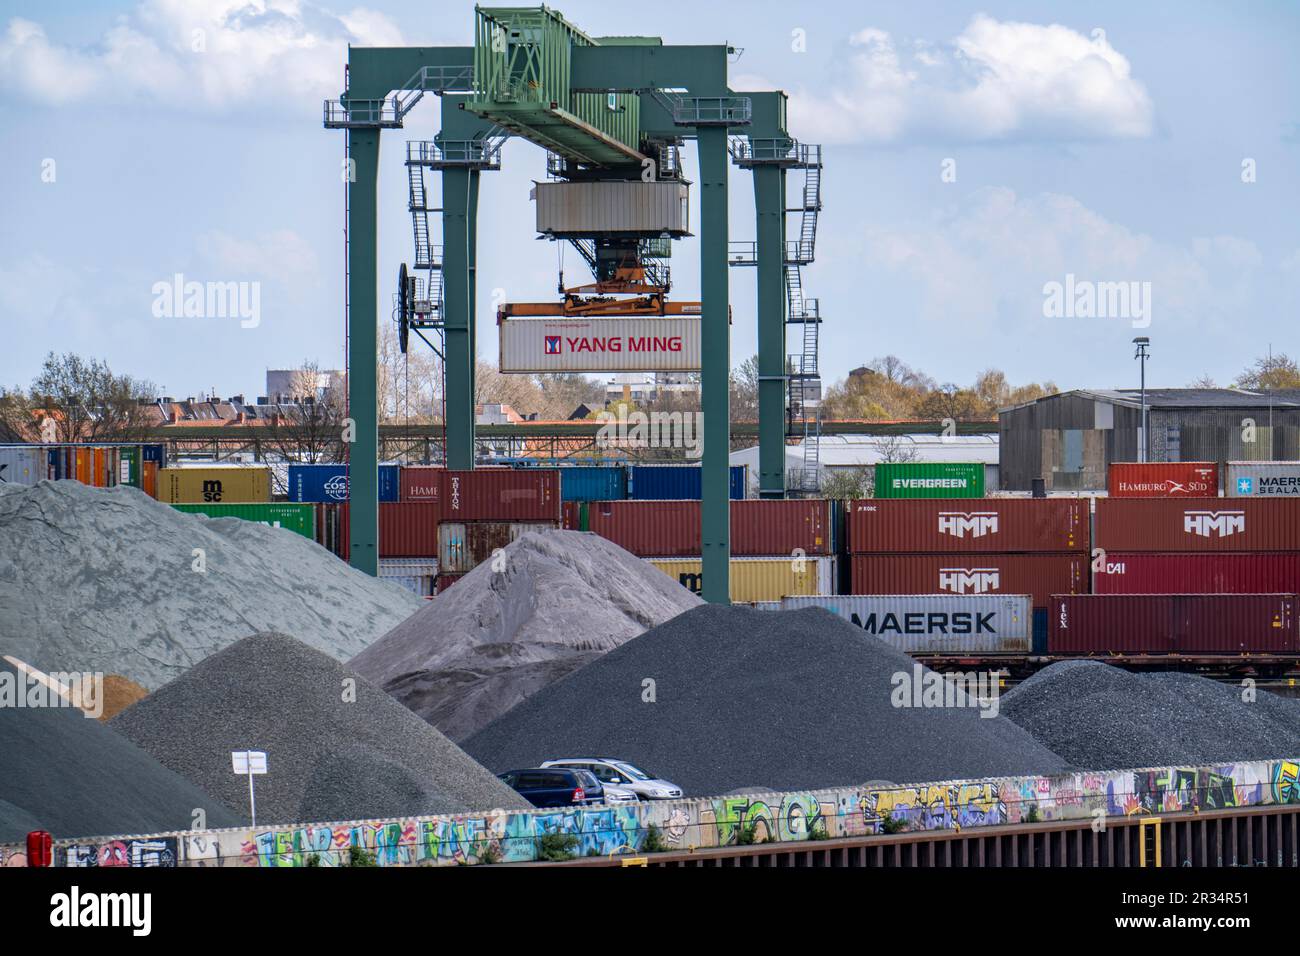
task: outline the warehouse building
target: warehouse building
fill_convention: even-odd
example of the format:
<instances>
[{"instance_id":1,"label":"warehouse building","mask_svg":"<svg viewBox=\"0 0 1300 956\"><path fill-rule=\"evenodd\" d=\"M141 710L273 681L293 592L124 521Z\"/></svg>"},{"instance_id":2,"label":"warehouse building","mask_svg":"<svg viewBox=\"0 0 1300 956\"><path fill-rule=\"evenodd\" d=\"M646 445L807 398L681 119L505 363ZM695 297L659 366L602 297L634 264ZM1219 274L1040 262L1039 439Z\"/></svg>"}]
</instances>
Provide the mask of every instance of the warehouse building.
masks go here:
<instances>
[{"instance_id":1,"label":"warehouse building","mask_svg":"<svg viewBox=\"0 0 1300 956\"><path fill-rule=\"evenodd\" d=\"M1115 390L1072 390L999 410L1000 487L1004 490L1030 491L1036 478L1042 478L1047 491L1100 491L1106 488L1109 463L1140 460L1142 405L1138 389ZM1300 389L1277 390L1269 393L1227 388L1147 389L1148 461L1248 461L1300 459Z\"/></svg>"}]
</instances>

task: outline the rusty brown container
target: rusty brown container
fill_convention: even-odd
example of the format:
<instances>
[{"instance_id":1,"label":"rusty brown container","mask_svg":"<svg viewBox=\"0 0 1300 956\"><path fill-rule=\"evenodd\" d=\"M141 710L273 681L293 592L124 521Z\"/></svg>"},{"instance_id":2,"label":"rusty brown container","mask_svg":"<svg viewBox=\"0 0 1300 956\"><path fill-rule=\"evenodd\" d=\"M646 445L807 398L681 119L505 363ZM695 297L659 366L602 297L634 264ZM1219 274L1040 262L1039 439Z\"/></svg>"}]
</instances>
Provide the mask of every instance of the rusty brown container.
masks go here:
<instances>
[{"instance_id":1,"label":"rusty brown container","mask_svg":"<svg viewBox=\"0 0 1300 956\"><path fill-rule=\"evenodd\" d=\"M989 498L981 499L860 499L848 503L848 543L851 553L1004 553L1088 551L1089 547L1089 502L1081 498Z\"/></svg>"},{"instance_id":2,"label":"rusty brown container","mask_svg":"<svg viewBox=\"0 0 1300 956\"><path fill-rule=\"evenodd\" d=\"M1296 595L1292 594L1191 594L1141 595L1053 595L1049 609L1049 654L1058 655L1150 654L1155 655L1293 655L1300 649Z\"/></svg>"},{"instance_id":3,"label":"rusty brown container","mask_svg":"<svg viewBox=\"0 0 1300 956\"><path fill-rule=\"evenodd\" d=\"M1176 498L1154 499L1100 498L1096 503L1093 546L1109 552L1260 551L1300 551L1300 499L1274 498Z\"/></svg>"},{"instance_id":4,"label":"rusty brown container","mask_svg":"<svg viewBox=\"0 0 1300 956\"><path fill-rule=\"evenodd\" d=\"M825 500L771 500L752 499L731 501L730 548L732 557L785 556L801 550L807 557L833 554L832 503ZM589 530L610 540L634 554L644 557L694 557L701 553L701 502L694 500L629 500L625 501L594 501L586 503ZM577 521L576 512L569 521Z\"/></svg>"},{"instance_id":5,"label":"rusty brown container","mask_svg":"<svg viewBox=\"0 0 1300 956\"><path fill-rule=\"evenodd\" d=\"M1053 594L1087 593L1089 585L1089 564L1087 555L1080 553L1052 554L964 554L960 555L926 554L853 555L851 559L852 594L1029 594L1035 607L1046 607Z\"/></svg>"}]
</instances>

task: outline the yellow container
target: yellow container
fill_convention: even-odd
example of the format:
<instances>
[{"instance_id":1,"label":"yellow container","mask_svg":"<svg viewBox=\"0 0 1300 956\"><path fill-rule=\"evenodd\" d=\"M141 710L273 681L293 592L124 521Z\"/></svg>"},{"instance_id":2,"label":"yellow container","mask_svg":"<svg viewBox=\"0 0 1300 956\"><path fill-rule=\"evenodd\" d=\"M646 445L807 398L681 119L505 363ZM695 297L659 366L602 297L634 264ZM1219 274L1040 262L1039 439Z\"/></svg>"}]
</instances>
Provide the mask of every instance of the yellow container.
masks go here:
<instances>
[{"instance_id":1,"label":"yellow container","mask_svg":"<svg viewBox=\"0 0 1300 956\"><path fill-rule=\"evenodd\" d=\"M832 594L834 581L834 557L809 557L797 562L789 557L733 558L730 563L730 598L734 602L778 601L784 596ZM702 579L702 562L698 559L666 559L652 558L647 561L689 590L700 594Z\"/></svg>"},{"instance_id":2,"label":"yellow container","mask_svg":"<svg viewBox=\"0 0 1300 956\"><path fill-rule=\"evenodd\" d=\"M169 503L245 503L270 501L270 468L264 467L225 466L227 467L167 468L159 470L157 485L159 500Z\"/></svg>"}]
</instances>

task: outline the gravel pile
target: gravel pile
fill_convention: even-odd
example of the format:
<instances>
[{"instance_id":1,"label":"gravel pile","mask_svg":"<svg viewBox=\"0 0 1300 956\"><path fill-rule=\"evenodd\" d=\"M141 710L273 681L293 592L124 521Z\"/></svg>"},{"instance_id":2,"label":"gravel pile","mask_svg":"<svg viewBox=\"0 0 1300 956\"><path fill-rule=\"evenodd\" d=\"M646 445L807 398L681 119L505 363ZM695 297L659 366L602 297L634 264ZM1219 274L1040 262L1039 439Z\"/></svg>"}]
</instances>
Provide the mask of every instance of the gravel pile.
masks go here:
<instances>
[{"instance_id":1,"label":"gravel pile","mask_svg":"<svg viewBox=\"0 0 1300 956\"><path fill-rule=\"evenodd\" d=\"M1300 753L1300 703L1258 690L1255 702L1244 702L1241 685L1216 682L1196 675L1176 673L1136 674L1096 661L1065 661L1049 666L1009 692L1003 699L1003 714L1079 769L1101 770L1283 757Z\"/></svg>"},{"instance_id":2,"label":"gravel pile","mask_svg":"<svg viewBox=\"0 0 1300 956\"><path fill-rule=\"evenodd\" d=\"M1028 773L1052 773L1064 769L1063 761L1003 717L983 718L975 707L894 707L895 674L915 675L913 660L820 607L780 612L703 605L641 635L526 700L465 742L466 751L497 772L562 757L597 756L624 758L682 786L687 796L718 794L758 784L782 790L854 785L876 778L907 782ZM654 702L644 701L648 680L653 680Z\"/></svg>"},{"instance_id":3,"label":"gravel pile","mask_svg":"<svg viewBox=\"0 0 1300 956\"><path fill-rule=\"evenodd\" d=\"M659 571L605 539L590 533L557 530L524 534L504 549L502 571L494 570L495 561L481 565L354 658L350 665L455 740L463 739L540 689L637 635L703 602Z\"/></svg>"},{"instance_id":4,"label":"gravel pile","mask_svg":"<svg viewBox=\"0 0 1300 956\"><path fill-rule=\"evenodd\" d=\"M8 486L0 501L0 626L6 651L45 671L94 671L119 674L151 691L242 636L265 630L288 630L338 660L346 660L422 606L419 598L404 589L352 570L324 549L300 535L248 521L184 514L130 487L92 488L75 481L44 482L32 487ZM203 550L207 573L194 571L195 549Z\"/></svg>"},{"instance_id":5,"label":"gravel pile","mask_svg":"<svg viewBox=\"0 0 1300 956\"><path fill-rule=\"evenodd\" d=\"M146 833L190 828L195 808L206 811L208 827L235 826L240 820L217 799L195 787L113 730L70 706L32 708L0 705L0 842L21 842L31 829L49 829L56 839ZM19 669L0 661L0 680L18 688Z\"/></svg>"},{"instance_id":6,"label":"gravel pile","mask_svg":"<svg viewBox=\"0 0 1300 956\"><path fill-rule=\"evenodd\" d=\"M266 633L243 639L203 662L118 715L108 724L168 767L247 814L248 782L232 773L231 750L262 749L268 753L268 773L255 781L259 823L354 820L368 817L451 813L498 808L528 808L520 797L433 728L344 665L284 634Z\"/></svg>"}]
</instances>

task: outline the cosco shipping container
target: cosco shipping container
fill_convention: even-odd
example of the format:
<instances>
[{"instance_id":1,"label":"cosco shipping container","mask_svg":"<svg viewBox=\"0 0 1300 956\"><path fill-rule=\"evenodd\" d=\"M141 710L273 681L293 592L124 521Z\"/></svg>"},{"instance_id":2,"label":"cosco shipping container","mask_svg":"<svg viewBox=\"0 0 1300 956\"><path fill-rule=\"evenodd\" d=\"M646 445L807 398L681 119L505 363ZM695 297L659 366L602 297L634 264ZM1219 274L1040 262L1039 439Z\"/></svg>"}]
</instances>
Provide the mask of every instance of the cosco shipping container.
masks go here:
<instances>
[{"instance_id":1,"label":"cosco shipping container","mask_svg":"<svg viewBox=\"0 0 1300 956\"><path fill-rule=\"evenodd\" d=\"M1143 497L1150 498L1173 497L1216 497L1219 493L1218 465L1212 462L1116 462L1110 464L1108 471L1108 494L1113 497Z\"/></svg>"},{"instance_id":2,"label":"cosco shipping container","mask_svg":"<svg viewBox=\"0 0 1300 956\"><path fill-rule=\"evenodd\" d=\"M629 468L628 498L636 500L700 500L702 492L702 471L699 465L640 465ZM744 499L746 494L747 472L746 465L730 466L729 479L729 495L732 500Z\"/></svg>"},{"instance_id":3,"label":"cosco shipping container","mask_svg":"<svg viewBox=\"0 0 1300 956\"><path fill-rule=\"evenodd\" d=\"M817 606L827 609L894 647L909 654L1026 654L1030 651L1033 629L1031 596L1007 594L971 596L926 594L922 595L872 595L785 597L780 604L783 611Z\"/></svg>"},{"instance_id":4,"label":"cosco shipping container","mask_svg":"<svg viewBox=\"0 0 1300 956\"><path fill-rule=\"evenodd\" d=\"M833 504L825 500L751 500L730 502L730 552L735 557L792 555L798 550L809 556L829 555L834 552ZM695 556L701 553L701 502L687 501L627 501L592 502L585 504L586 528L575 527L571 530L588 530L608 539L634 554L645 557ZM569 509L567 521L581 525L581 509Z\"/></svg>"},{"instance_id":5,"label":"cosco shipping container","mask_svg":"<svg viewBox=\"0 0 1300 956\"><path fill-rule=\"evenodd\" d=\"M929 552L959 553L978 552L1050 552L1087 551L1089 547L1089 505L1085 498L987 498L954 503L940 499L911 500L871 499L851 501L848 506L848 547L852 553Z\"/></svg>"},{"instance_id":6,"label":"cosco shipping container","mask_svg":"<svg viewBox=\"0 0 1300 956\"><path fill-rule=\"evenodd\" d=\"M174 508L181 512L205 515L210 518L236 518L285 529L315 540L315 510L312 504L292 503L205 504L174 504Z\"/></svg>"},{"instance_id":7,"label":"cosco shipping container","mask_svg":"<svg viewBox=\"0 0 1300 956\"><path fill-rule=\"evenodd\" d=\"M169 503L239 503L266 502L270 500L270 469L262 466L232 466L165 468L159 471L159 499Z\"/></svg>"},{"instance_id":8,"label":"cosco shipping container","mask_svg":"<svg viewBox=\"0 0 1300 956\"><path fill-rule=\"evenodd\" d=\"M741 558L730 560L730 599L737 602L773 601L789 595L811 595L832 593L835 581L835 557L813 557L797 562L785 557L775 558ZM698 558L646 558L651 564L694 593L700 594L702 590L702 561Z\"/></svg>"},{"instance_id":9,"label":"cosco shipping container","mask_svg":"<svg viewBox=\"0 0 1300 956\"><path fill-rule=\"evenodd\" d=\"M627 497L627 472L624 466L568 466L560 469L562 499L566 502L610 500L621 500Z\"/></svg>"},{"instance_id":10,"label":"cosco shipping container","mask_svg":"<svg viewBox=\"0 0 1300 956\"><path fill-rule=\"evenodd\" d=\"M1094 569L1092 591L1099 594L1288 593L1300 591L1300 552L1177 553L1106 552L1103 569Z\"/></svg>"},{"instance_id":11,"label":"cosco shipping container","mask_svg":"<svg viewBox=\"0 0 1300 956\"><path fill-rule=\"evenodd\" d=\"M1094 519L1094 547L1110 552L1251 551L1281 551L1300 550L1300 498L1175 498L1153 499L1098 498Z\"/></svg>"},{"instance_id":12,"label":"cosco shipping container","mask_svg":"<svg viewBox=\"0 0 1300 956\"><path fill-rule=\"evenodd\" d=\"M983 498L985 494L985 465L977 462L924 462L892 463L880 462L875 465L873 495L878 498Z\"/></svg>"},{"instance_id":13,"label":"cosco shipping container","mask_svg":"<svg viewBox=\"0 0 1300 956\"><path fill-rule=\"evenodd\" d=\"M1224 493L1230 497L1289 496L1300 498L1300 462L1228 462Z\"/></svg>"},{"instance_id":14,"label":"cosco shipping container","mask_svg":"<svg viewBox=\"0 0 1300 956\"><path fill-rule=\"evenodd\" d=\"M296 502L332 502L349 500L351 471L349 464L331 463L291 463L288 467L288 500ZM377 472L378 488L378 501L399 501L399 465L380 465Z\"/></svg>"},{"instance_id":15,"label":"cosco shipping container","mask_svg":"<svg viewBox=\"0 0 1300 956\"><path fill-rule=\"evenodd\" d=\"M1295 654L1300 648L1298 636L1297 599L1295 594L1205 595L1091 595L1053 596L1049 612L1049 652L1054 655L1081 655L1140 654L1144 655Z\"/></svg>"},{"instance_id":16,"label":"cosco shipping container","mask_svg":"<svg viewBox=\"0 0 1300 956\"><path fill-rule=\"evenodd\" d=\"M853 594L1030 594L1034 607L1046 607L1053 594L1087 593L1089 586L1089 560L1085 553L1063 554L979 554L961 555L927 554L852 555L851 560L851 586Z\"/></svg>"},{"instance_id":17,"label":"cosco shipping container","mask_svg":"<svg viewBox=\"0 0 1300 956\"><path fill-rule=\"evenodd\" d=\"M442 573L464 573L491 559L495 551L506 547L525 533L548 530L556 527L555 522L458 522L442 521L438 528L438 563Z\"/></svg>"}]
</instances>

